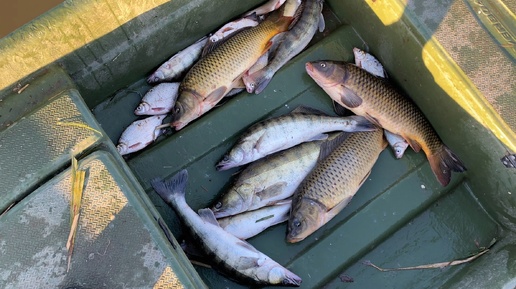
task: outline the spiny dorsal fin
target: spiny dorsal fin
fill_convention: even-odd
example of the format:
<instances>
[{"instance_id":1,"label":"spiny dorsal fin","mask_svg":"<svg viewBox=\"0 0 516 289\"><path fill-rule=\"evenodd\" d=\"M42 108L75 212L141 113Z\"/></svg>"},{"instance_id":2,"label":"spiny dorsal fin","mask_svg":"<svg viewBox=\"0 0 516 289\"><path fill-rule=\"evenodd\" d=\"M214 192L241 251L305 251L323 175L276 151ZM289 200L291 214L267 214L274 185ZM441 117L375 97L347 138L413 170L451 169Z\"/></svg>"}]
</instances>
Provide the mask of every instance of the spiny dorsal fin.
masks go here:
<instances>
[{"instance_id":1,"label":"spiny dorsal fin","mask_svg":"<svg viewBox=\"0 0 516 289\"><path fill-rule=\"evenodd\" d=\"M320 110L310 107L301 105L301 106L296 107L295 109L290 112L291 113L304 113L318 115L324 116L328 116L328 114Z\"/></svg>"}]
</instances>

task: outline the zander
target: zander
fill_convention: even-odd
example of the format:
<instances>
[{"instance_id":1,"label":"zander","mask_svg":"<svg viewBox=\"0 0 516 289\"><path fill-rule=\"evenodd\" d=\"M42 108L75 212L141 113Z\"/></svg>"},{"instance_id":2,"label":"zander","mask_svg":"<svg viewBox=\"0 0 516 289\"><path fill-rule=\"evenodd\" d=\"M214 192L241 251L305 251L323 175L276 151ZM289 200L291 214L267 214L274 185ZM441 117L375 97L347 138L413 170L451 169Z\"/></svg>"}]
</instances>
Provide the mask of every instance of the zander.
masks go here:
<instances>
[{"instance_id":1,"label":"zander","mask_svg":"<svg viewBox=\"0 0 516 289\"><path fill-rule=\"evenodd\" d=\"M188 174L186 170L182 170L176 175L165 181L154 179L151 183L156 192L172 207L193 235L203 253L207 256L213 268L232 278L257 285L276 285L299 286L302 279L256 249L250 244L230 234L220 227L210 209L200 209L196 214L186 203L185 196Z\"/></svg>"}]
</instances>

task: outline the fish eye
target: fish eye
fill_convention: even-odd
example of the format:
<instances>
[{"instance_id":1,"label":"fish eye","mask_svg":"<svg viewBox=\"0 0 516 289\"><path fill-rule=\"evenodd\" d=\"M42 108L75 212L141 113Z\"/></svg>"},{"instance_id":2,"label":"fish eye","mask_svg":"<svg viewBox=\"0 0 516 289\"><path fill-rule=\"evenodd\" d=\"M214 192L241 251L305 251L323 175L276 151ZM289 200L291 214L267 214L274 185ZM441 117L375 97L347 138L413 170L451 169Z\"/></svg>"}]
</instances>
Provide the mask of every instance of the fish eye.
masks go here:
<instances>
[{"instance_id":1,"label":"fish eye","mask_svg":"<svg viewBox=\"0 0 516 289\"><path fill-rule=\"evenodd\" d=\"M255 87L255 83L250 83L250 87L253 88Z\"/></svg>"},{"instance_id":2,"label":"fish eye","mask_svg":"<svg viewBox=\"0 0 516 289\"><path fill-rule=\"evenodd\" d=\"M320 63L320 66L324 68L326 67L326 64L324 63Z\"/></svg>"},{"instance_id":3,"label":"fish eye","mask_svg":"<svg viewBox=\"0 0 516 289\"><path fill-rule=\"evenodd\" d=\"M293 225L298 228L299 227L301 226L301 222L297 219L296 218L293 222Z\"/></svg>"},{"instance_id":4,"label":"fish eye","mask_svg":"<svg viewBox=\"0 0 516 289\"><path fill-rule=\"evenodd\" d=\"M217 202L215 206L215 209L220 209L222 207L222 203L221 202Z\"/></svg>"},{"instance_id":5,"label":"fish eye","mask_svg":"<svg viewBox=\"0 0 516 289\"><path fill-rule=\"evenodd\" d=\"M175 107L174 111L177 115L180 111L180 107Z\"/></svg>"}]
</instances>

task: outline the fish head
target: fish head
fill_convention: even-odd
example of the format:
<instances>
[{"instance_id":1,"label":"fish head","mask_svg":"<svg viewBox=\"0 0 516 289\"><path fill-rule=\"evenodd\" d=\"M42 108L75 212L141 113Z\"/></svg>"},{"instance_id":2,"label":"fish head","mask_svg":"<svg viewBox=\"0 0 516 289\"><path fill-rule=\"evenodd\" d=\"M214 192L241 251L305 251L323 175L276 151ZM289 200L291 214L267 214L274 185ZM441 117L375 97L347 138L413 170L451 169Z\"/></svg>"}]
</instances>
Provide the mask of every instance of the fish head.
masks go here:
<instances>
[{"instance_id":1,"label":"fish head","mask_svg":"<svg viewBox=\"0 0 516 289\"><path fill-rule=\"evenodd\" d=\"M287 242L294 243L301 241L318 229L324 224L324 218L327 210L318 202L308 199L302 199L292 208L291 215L288 221L287 234Z\"/></svg>"},{"instance_id":2,"label":"fish head","mask_svg":"<svg viewBox=\"0 0 516 289\"><path fill-rule=\"evenodd\" d=\"M343 69L343 62L329 61L316 61L312 62L306 62L305 67L306 71L315 82L324 89L333 87L338 86L347 79L347 73L345 69Z\"/></svg>"},{"instance_id":3,"label":"fish head","mask_svg":"<svg viewBox=\"0 0 516 289\"><path fill-rule=\"evenodd\" d=\"M135 115L144 115L150 112L151 110L151 109L150 105L146 102L142 101L137 107L134 112Z\"/></svg>"},{"instance_id":4,"label":"fish head","mask_svg":"<svg viewBox=\"0 0 516 289\"><path fill-rule=\"evenodd\" d=\"M278 285L291 286L300 286L302 279L298 276L285 268L281 266L276 266L270 269L268 276L268 280L270 284Z\"/></svg>"},{"instance_id":5,"label":"fish head","mask_svg":"<svg viewBox=\"0 0 516 289\"><path fill-rule=\"evenodd\" d=\"M121 154L119 155L125 155L129 153L130 153L128 149L128 148L127 144L120 142L122 143L117 144L116 149L117 147L117 151Z\"/></svg>"},{"instance_id":6,"label":"fish head","mask_svg":"<svg viewBox=\"0 0 516 289\"><path fill-rule=\"evenodd\" d=\"M165 77L164 73L160 70L157 70L157 71L150 75L147 80L148 83L151 84L157 83L163 80Z\"/></svg>"},{"instance_id":7,"label":"fish head","mask_svg":"<svg viewBox=\"0 0 516 289\"><path fill-rule=\"evenodd\" d=\"M174 120L171 122L171 126L175 128L175 130L179 130L186 126L190 122L194 120L200 116L200 106L196 99L191 97L182 98L177 100L173 109L172 115Z\"/></svg>"},{"instance_id":8,"label":"fish head","mask_svg":"<svg viewBox=\"0 0 516 289\"><path fill-rule=\"evenodd\" d=\"M223 158L216 166L217 171L225 170L238 166L244 163L246 155L245 151L243 147L237 144L230 152L226 154Z\"/></svg>"},{"instance_id":9,"label":"fish head","mask_svg":"<svg viewBox=\"0 0 516 289\"><path fill-rule=\"evenodd\" d=\"M256 87L256 82L253 76L256 74L250 75L247 73L245 73L242 77L242 79L245 85L246 89L248 93L252 93L255 91Z\"/></svg>"},{"instance_id":10,"label":"fish head","mask_svg":"<svg viewBox=\"0 0 516 289\"><path fill-rule=\"evenodd\" d=\"M404 153L408 146L408 143L406 142L397 142L393 147L394 153L396 158L399 159L403 156Z\"/></svg>"},{"instance_id":11,"label":"fish head","mask_svg":"<svg viewBox=\"0 0 516 289\"><path fill-rule=\"evenodd\" d=\"M245 183L240 185L236 185L220 198L215 205L211 208L216 218L220 218L238 214L248 210L254 194L254 186L247 183Z\"/></svg>"}]
</instances>

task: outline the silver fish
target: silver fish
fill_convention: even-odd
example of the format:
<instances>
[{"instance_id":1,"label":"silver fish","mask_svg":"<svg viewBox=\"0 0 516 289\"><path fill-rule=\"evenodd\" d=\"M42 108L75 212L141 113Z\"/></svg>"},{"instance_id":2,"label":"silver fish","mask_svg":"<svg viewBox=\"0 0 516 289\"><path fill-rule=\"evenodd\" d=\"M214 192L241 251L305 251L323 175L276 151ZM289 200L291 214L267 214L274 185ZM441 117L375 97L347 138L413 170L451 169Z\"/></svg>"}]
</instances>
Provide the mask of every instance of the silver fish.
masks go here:
<instances>
[{"instance_id":1,"label":"silver fish","mask_svg":"<svg viewBox=\"0 0 516 289\"><path fill-rule=\"evenodd\" d=\"M353 48L353 51L355 59L355 64L370 73L379 77L386 78L387 76L386 72L381 64L375 57L370 54L363 51L358 48Z\"/></svg>"},{"instance_id":2,"label":"silver fish","mask_svg":"<svg viewBox=\"0 0 516 289\"><path fill-rule=\"evenodd\" d=\"M256 15L263 15L271 12L281 7L285 1L286 0L269 0L269 1L255 9L251 10L244 14L244 16L248 16L253 14L256 13Z\"/></svg>"},{"instance_id":3,"label":"silver fish","mask_svg":"<svg viewBox=\"0 0 516 289\"><path fill-rule=\"evenodd\" d=\"M174 105L178 95L178 90L180 83L161 83L152 88L145 94L140 103L134 112L137 115L153 115L164 114L169 113L172 109Z\"/></svg>"},{"instance_id":4,"label":"silver fish","mask_svg":"<svg viewBox=\"0 0 516 289\"><path fill-rule=\"evenodd\" d=\"M378 128L363 117L358 116L340 117L335 117L319 114L314 114L293 112L285 115L260 122L250 127L238 141L234 147L224 157L216 166L217 170L224 170L249 163L268 155L294 146L303 142L315 140L322 140L327 138L326 132L337 131L344 131L348 132L376 130Z\"/></svg>"},{"instance_id":5,"label":"silver fish","mask_svg":"<svg viewBox=\"0 0 516 289\"><path fill-rule=\"evenodd\" d=\"M223 218L217 220L221 227L228 232L242 240L248 239L262 232L266 229L277 224L284 222L288 219L289 213L291 206L291 199L280 201L272 205L255 210L236 215Z\"/></svg>"},{"instance_id":6,"label":"silver fish","mask_svg":"<svg viewBox=\"0 0 516 289\"><path fill-rule=\"evenodd\" d=\"M253 73L249 72L243 75L243 80L249 93L261 93L271 80L275 73L291 59L302 51L309 43L315 34L317 30L324 31L324 20L322 14L323 0L306 0L302 5L302 12L296 24L282 36L282 40L268 65L263 69ZM289 4L288 0L285 5ZM295 6L295 3L291 5Z\"/></svg>"},{"instance_id":7,"label":"silver fish","mask_svg":"<svg viewBox=\"0 0 516 289\"><path fill-rule=\"evenodd\" d=\"M409 145L407 141L402 137L399 135L394 134L386 130L384 130L384 134L389 145L393 150L396 158L400 159L403 155L405 151L408 147Z\"/></svg>"},{"instance_id":8,"label":"silver fish","mask_svg":"<svg viewBox=\"0 0 516 289\"><path fill-rule=\"evenodd\" d=\"M211 256L210 261L213 268L229 276L241 281L258 285L277 285L299 286L302 279L256 249L250 244L232 235L221 228L210 209L200 209L196 214L187 204L185 198L185 192L188 176L187 170L182 170L176 175L165 181L154 179L151 183L156 192L172 207L200 244L200 248L206 256Z\"/></svg>"},{"instance_id":9,"label":"silver fish","mask_svg":"<svg viewBox=\"0 0 516 289\"><path fill-rule=\"evenodd\" d=\"M146 81L150 84L166 81L171 81L177 79L197 61L201 55L202 50L205 45L209 39L205 36L193 44L186 48L180 51L164 63L153 73L149 77Z\"/></svg>"},{"instance_id":10,"label":"silver fish","mask_svg":"<svg viewBox=\"0 0 516 289\"><path fill-rule=\"evenodd\" d=\"M275 203L281 200L291 197L296 189L310 171L315 167L318 162L322 160L347 138L348 133L333 133L324 141L316 141L303 143L286 150L273 154L252 163L248 166L239 174L237 179L230 189L223 194L215 203L212 210L217 218L220 218L258 209Z\"/></svg>"},{"instance_id":11,"label":"silver fish","mask_svg":"<svg viewBox=\"0 0 516 289\"><path fill-rule=\"evenodd\" d=\"M117 147L117 149L121 155L123 155L138 151L144 148L154 141L161 133L161 129L157 129L161 124L166 115L158 115L154 116L148 117L147 118L135 121L125 129L120 138Z\"/></svg>"}]
</instances>

